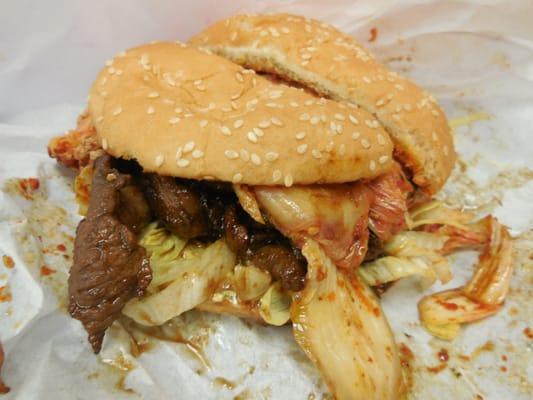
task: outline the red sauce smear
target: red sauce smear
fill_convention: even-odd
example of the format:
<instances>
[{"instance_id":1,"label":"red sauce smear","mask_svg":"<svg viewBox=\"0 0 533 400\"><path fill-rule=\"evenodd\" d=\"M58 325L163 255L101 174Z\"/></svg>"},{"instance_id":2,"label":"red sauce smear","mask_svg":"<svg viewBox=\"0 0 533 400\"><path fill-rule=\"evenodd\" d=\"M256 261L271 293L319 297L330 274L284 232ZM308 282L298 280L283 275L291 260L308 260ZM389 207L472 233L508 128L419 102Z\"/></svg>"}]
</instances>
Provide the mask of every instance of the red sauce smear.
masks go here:
<instances>
[{"instance_id":1,"label":"red sauce smear","mask_svg":"<svg viewBox=\"0 0 533 400\"><path fill-rule=\"evenodd\" d=\"M527 338L532 339L533 339L533 331L528 327L526 327L523 331L523 332Z\"/></svg>"},{"instance_id":2,"label":"red sauce smear","mask_svg":"<svg viewBox=\"0 0 533 400\"><path fill-rule=\"evenodd\" d=\"M14 268L15 264L12 258L13 257L11 257L7 255L3 255L2 257L3 263L6 268L10 269Z\"/></svg>"},{"instance_id":3,"label":"red sauce smear","mask_svg":"<svg viewBox=\"0 0 533 400\"><path fill-rule=\"evenodd\" d=\"M372 27L370 30L370 37L368 41L370 42L374 42L377 39L378 35L378 31L376 27Z\"/></svg>"},{"instance_id":4,"label":"red sauce smear","mask_svg":"<svg viewBox=\"0 0 533 400\"><path fill-rule=\"evenodd\" d=\"M500 371L505 373L506 371L507 373L507 367L503 366L501 366L500 369Z\"/></svg>"},{"instance_id":5,"label":"red sauce smear","mask_svg":"<svg viewBox=\"0 0 533 400\"><path fill-rule=\"evenodd\" d=\"M427 371L432 373L437 374L441 372L446 368L447 364L446 363L442 363L437 366L433 367L426 367Z\"/></svg>"},{"instance_id":6,"label":"red sauce smear","mask_svg":"<svg viewBox=\"0 0 533 400\"><path fill-rule=\"evenodd\" d=\"M449 355L446 349L441 349L437 354L439 360L443 362L447 362L449 359Z\"/></svg>"},{"instance_id":7,"label":"red sauce smear","mask_svg":"<svg viewBox=\"0 0 533 400\"><path fill-rule=\"evenodd\" d=\"M64 244L60 244L58 245L57 246L57 250L62 251L60 252L65 252L66 250L66 246Z\"/></svg>"},{"instance_id":8,"label":"red sauce smear","mask_svg":"<svg viewBox=\"0 0 533 400\"><path fill-rule=\"evenodd\" d=\"M41 276L48 276L56 272L54 269L50 268L45 265L43 266L41 266L41 268L40 272Z\"/></svg>"},{"instance_id":9,"label":"red sauce smear","mask_svg":"<svg viewBox=\"0 0 533 400\"><path fill-rule=\"evenodd\" d=\"M21 195L25 198L29 200L33 199L33 192L35 192L40 187L40 183L39 179L35 178L23 178L25 179L20 179L18 180L18 184L20 191Z\"/></svg>"},{"instance_id":10,"label":"red sauce smear","mask_svg":"<svg viewBox=\"0 0 533 400\"><path fill-rule=\"evenodd\" d=\"M0 286L0 302L7 302L12 300L12 295L10 291L8 286Z\"/></svg>"}]
</instances>

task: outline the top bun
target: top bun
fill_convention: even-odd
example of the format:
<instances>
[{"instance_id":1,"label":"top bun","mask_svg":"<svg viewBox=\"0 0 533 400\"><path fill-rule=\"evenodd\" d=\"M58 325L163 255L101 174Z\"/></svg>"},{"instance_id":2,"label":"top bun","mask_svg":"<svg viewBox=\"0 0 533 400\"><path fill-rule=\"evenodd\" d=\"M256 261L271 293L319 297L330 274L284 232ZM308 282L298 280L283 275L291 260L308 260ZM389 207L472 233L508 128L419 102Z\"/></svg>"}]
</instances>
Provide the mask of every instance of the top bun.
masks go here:
<instances>
[{"instance_id":1,"label":"top bun","mask_svg":"<svg viewBox=\"0 0 533 400\"><path fill-rule=\"evenodd\" d=\"M178 43L154 43L129 50L108 61L91 88L89 100L89 112L102 147L113 156L137 160L145 170L160 174L193 179L208 179L255 185L281 185L348 182L380 175L392 168L393 145L383 128L373 116L357 106L316 97L301 89L275 83L224 58Z\"/></svg>"},{"instance_id":2,"label":"top bun","mask_svg":"<svg viewBox=\"0 0 533 400\"><path fill-rule=\"evenodd\" d=\"M275 74L288 81L295 81L312 89L319 94L335 100L352 102L376 116L393 140L395 147L395 157L411 171L415 183L427 193L432 194L438 191L446 181L454 165L456 157L452 137L445 115L433 97L406 79L389 70L381 64L351 37L324 23L299 16L284 14L269 15L240 15L216 23L192 39L191 44L204 47L237 63L256 70Z\"/></svg>"}]
</instances>

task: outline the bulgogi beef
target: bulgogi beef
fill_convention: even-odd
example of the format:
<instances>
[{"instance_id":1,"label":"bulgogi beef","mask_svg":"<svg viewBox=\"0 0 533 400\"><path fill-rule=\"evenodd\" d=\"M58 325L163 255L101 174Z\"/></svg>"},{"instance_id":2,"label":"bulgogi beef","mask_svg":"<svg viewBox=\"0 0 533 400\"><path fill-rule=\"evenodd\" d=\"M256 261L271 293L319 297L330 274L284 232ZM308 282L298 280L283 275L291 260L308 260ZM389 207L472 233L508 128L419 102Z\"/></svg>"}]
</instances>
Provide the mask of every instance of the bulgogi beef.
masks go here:
<instances>
[{"instance_id":1,"label":"bulgogi beef","mask_svg":"<svg viewBox=\"0 0 533 400\"><path fill-rule=\"evenodd\" d=\"M113 159L105 154L95 161L87 218L79 224L74 247L74 260L69 279L69 310L72 316L81 321L87 332L94 351L99 352L106 330L119 315L125 304L133 297L143 295L151 280L151 270L145 249L138 244L136 235L150 222L152 214L170 231L182 238L209 241L224 237L242 264L252 264L270 272L275 280L279 280L285 289L296 291L303 289L305 283L306 263L300 252L280 233L270 226L257 223L241 207L230 185L219 183L206 183L156 175L151 173L143 174L136 163Z\"/></svg>"},{"instance_id":2,"label":"bulgogi beef","mask_svg":"<svg viewBox=\"0 0 533 400\"><path fill-rule=\"evenodd\" d=\"M138 245L135 232L141 230L149 221L150 215L141 191L135 188L132 177L113 168L111 156L103 155L95 161L90 200L87 218L79 223L74 246L74 259L69 278L69 311L72 316L82 322L88 334L90 342L96 354L100 351L105 331L119 315L126 302L135 296L142 296L151 280L151 271L145 249Z\"/></svg>"},{"instance_id":3,"label":"bulgogi beef","mask_svg":"<svg viewBox=\"0 0 533 400\"><path fill-rule=\"evenodd\" d=\"M184 239L193 239L214 240L224 236L228 245L237 255L242 264L250 263L270 272L275 280L280 280L284 289L296 291L303 289L306 271L306 263L298 250L294 249L286 238L270 226L257 223L242 209L230 186L219 183L204 183L145 173L143 180L146 196L155 215L167 229Z\"/></svg>"}]
</instances>

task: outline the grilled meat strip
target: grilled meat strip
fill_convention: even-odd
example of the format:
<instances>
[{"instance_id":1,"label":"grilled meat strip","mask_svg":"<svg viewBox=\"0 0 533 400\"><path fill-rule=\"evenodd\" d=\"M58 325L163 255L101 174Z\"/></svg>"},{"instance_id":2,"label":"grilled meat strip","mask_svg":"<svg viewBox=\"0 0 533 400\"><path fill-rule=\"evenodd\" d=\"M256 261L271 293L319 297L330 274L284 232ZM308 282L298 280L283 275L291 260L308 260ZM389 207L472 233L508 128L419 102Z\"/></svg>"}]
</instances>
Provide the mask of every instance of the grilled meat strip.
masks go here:
<instances>
[{"instance_id":1,"label":"grilled meat strip","mask_svg":"<svg viewBox=\"0 0 533 400\"><path fill-rule=\"evenodd\" d=\"M69 312L75 318L81 321L87 332L89 340L95 353L100 351L105 331L119 315L126 302L135 296L142 296L151 280L151 271L145 249L138 244L135 233L141 230L150 220L150 212L141 190L135 185L131 176L120 172L112 166L112 157L105 155L95 160L90 200L87 217L78 225L74 248L74 258L69 277Z\"/></svg>"}]
</instances>

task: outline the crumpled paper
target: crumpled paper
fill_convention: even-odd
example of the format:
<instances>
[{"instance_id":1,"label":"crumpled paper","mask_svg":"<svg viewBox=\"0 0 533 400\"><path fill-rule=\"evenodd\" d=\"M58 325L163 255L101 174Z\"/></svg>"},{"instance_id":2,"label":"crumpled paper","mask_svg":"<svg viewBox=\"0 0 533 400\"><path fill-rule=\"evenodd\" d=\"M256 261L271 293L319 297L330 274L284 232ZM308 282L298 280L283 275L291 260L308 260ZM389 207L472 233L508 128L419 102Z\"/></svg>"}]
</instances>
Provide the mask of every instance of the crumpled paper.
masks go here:
<instances>
[{"instance_id":1,"label":"crumpled paper","mask_svg":"<svg viewBox=\"0 0 533 400\"><path fill-rule=\"evenodd\" d=\"M493 212L515 235L515 273L510 294L503 310L492 318L467 326L454 342L443 342L428 335L418 323L416 304L422 293L415 279L401 281L383 296L383 305L410 371L412 399L528 399L533 397L532 323L533 269L533 160L531 156L533 116L533 4L521 1L340 1L286 1L271 3L238 0L185 2L132 0L126 1L35 2L31 7L19 2L3 3L0 18L0 261L0 337L7 355L2 375L12 390L5 399L133 399L319 399L328 392L318 373L293 341L290 329L254 326L234 318L190 312L163 329L143 333L123 321L109 329L101 356L93 356L81 325L66 314L66 279L71 260L73 234L79 219L72 192L72 173L57 166L45 153L48 139L74 126L76 115L82 110L90 83L105 60L124 48L155 39L184 40L215 20L240 11L286 11L323 19L354 35L391 68L413 78L438 98L451 120L461 160L441 196L446 202L484 213ZM452 256L455 279L444 287L454 287L466 282L477 254L466 252ZM443 289L437 283L430 291ZM20 181L20 177L39 179Z\"/></svg>"}]
</instances>

